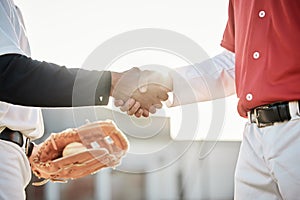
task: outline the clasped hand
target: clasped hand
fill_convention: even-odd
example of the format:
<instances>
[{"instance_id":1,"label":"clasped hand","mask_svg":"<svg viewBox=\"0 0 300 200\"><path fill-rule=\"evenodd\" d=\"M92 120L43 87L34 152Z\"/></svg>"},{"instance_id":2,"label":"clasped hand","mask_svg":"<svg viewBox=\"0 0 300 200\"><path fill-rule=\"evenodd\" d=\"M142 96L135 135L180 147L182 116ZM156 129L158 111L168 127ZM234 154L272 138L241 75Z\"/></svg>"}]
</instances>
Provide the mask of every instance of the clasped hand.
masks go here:
<instances>
[{"instance_id":1,"label":"clasped hand","mask_svg":"<svg viewBox=\"0 0 300 200\"><path fill-rule=\"evenodd\" d=\"M148 117L150 113L155 113L157 108L158 109L162 108L162 101L166 101L168 98L168 92L172 92L172 81L169 75L163 74L159 72L146 70L141 71L139 68L133 68L129 70L122 73L112 72L112 86L111 95L115 100L115 105L121 109L121 111L126 112L130 115L134 115L137 117L142 117L140 116Z\"/></svg>"}]
</instances>

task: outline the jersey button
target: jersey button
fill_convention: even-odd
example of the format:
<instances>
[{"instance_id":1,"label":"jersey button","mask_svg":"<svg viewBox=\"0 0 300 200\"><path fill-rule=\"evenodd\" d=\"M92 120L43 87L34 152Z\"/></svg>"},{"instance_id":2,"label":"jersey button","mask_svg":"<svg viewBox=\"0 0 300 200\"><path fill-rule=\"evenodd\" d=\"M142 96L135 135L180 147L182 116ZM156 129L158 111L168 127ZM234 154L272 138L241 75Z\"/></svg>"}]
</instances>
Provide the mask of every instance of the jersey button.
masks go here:
<instances>
[{"instance_id":1,"label":"jersey button","mask_svg":"<svg viewBox=\"0 0 300 200\"><path fill-rule=\"evenodd\" d=\"M256 52L253 53L253 57L254 59L258 59L260 57L260 53L256 51Z\"/></svg>"},{"instance_id":2,"label":"jersey button","mask_svg":"<svg viewBox=\"0 0 300 200\"><path fill-rule=\"evenodd\" d=\"M249 101L251 101L253 99L253 95L250 93L249 92L246 96L246 100Z\"/></svg>"},{"instance_id":3,"label":"jersey button","mask_svg":"<svg viewBox=\"0 0 300 200\"><path fill-rule=\"evenodd\" d=\"M259 13L259 17L262 18L264 18L266 14L265 11L261 10Z\"/></svg>"}]
</instances>

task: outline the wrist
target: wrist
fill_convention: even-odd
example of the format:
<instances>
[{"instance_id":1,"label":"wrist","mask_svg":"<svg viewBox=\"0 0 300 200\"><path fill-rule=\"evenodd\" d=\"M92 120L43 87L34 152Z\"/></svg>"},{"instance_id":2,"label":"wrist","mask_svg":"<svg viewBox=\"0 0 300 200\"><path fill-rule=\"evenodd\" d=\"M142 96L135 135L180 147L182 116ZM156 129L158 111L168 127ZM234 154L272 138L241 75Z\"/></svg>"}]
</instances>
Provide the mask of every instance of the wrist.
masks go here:
<instances>
[{"instance_id":1,"label":"wrist","mask_svg":"<svg viewBox=\"0 0 300 200\"><path fill-rule=\"evenodd\" d=\"M115 72L111 72L111 85L110 96L114 96L113 95L115 91L114 91L116 87L116 85L117 85L119 81L122 76L122 73Z\"/></svg>"}]
</instances>

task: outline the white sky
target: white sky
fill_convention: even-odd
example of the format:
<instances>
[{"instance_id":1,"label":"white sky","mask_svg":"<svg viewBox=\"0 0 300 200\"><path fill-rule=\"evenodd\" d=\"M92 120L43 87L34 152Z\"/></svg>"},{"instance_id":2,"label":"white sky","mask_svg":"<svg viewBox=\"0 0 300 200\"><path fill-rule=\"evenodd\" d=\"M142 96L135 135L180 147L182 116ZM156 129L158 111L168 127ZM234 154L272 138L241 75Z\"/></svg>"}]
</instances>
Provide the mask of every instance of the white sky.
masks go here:
<instances>
[{"instance_id":1,"label":"white sky","mask_svg":"<svg viewBox=\"0 0 300 200\"><path fill-rule=\"evenodd\" d=\"M105 1L95 0L75 1L77 0L41 0L35 1L21 0L13 0L21 9L24 17L32 52L33 59L43 60L70 67L80 67L91 52L99 45L114 36L124 32L140 28L160 28L167 29L178 32L188 37L196 42L211 56L215 55L223 50L219 45L221 40L227 17L227 6L228 0L153 0L149 1L137 0L118 1L114 0ZM232 139L238 139L242 138L243 120L238 115L236 111L236 100L234 96L228 99L227 110L223 138ZM141 59L141 55L131 55L127 58L123 58L115 63L119 66L127 66L124 68L129 68L133 66L145 65L147 61ZM163 60L163 56L157 56L156 64L167 64L176 67L184 65L184 62L174 58L174 59ZM199 107L207 107L205 103L201 103ZM203 108L205 113L210 111Z\"/></svg>"}]
</instances>

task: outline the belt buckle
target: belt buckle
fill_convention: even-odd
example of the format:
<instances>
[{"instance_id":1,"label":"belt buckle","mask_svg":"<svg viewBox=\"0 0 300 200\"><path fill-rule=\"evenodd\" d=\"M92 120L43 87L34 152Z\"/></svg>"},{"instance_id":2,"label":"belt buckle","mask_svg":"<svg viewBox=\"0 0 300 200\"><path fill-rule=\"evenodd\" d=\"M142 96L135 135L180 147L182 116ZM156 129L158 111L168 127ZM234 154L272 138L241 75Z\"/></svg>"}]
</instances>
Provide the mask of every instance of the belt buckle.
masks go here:
<instances>
[{"instance_id":1,"label":"belt buckle","mask_svg":"<svg viewBox=\"0 0 300 200\"><path fill-rule=\"evenodd\" d=\"M254 111L252 112L253 111L249 111L247 112L248 122L251 123L256 123L256 120L254 120L255 115L254 117Z\"/></svg>"},{"instance_id":2,"label":"belt buckle","mask_svg":"<svg viewBox=\"0 0 300 200\"><path fill-rule=\"evenodd\" d=\"M253 112L255 113L253 113L255 116L255 121L254 121L256 124L258 128L262 128L273 124L260 123L258 118L259 116L259 112L258 114L257 109L254 109Z\"/></svg>"},{"instance_id":3,"label":"belt buckle","mask_svg":"<svg viewBox=\"0 0 300 200\"><path fill-rule=\"evenodd\" d=\"M258 115L256 107L253 111L253 116L254 114L255 118L254 120L256 121L254 121L260 129L260 122L258 120Z\"/></svg>"},{"instance_id":4,"label":"belt buckle","mask_svg":"<svg viewBox=\"0 0 300 200\"><path fill-rule=\"evenodd\" d=\"M258 109L260 108L254 108L253 111L253 113L251 113L251 110L249 116L250 123L254 123L256 124L258 128L262 128L273 125L273 123L261 123L259 120L259 114ZM269 107L264 107L262 108L266 109Z\"/></svg>"}]
</instances>

